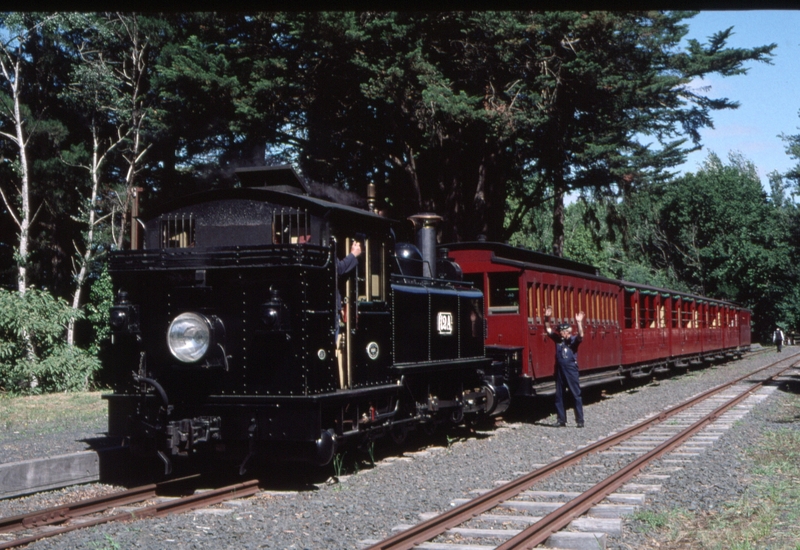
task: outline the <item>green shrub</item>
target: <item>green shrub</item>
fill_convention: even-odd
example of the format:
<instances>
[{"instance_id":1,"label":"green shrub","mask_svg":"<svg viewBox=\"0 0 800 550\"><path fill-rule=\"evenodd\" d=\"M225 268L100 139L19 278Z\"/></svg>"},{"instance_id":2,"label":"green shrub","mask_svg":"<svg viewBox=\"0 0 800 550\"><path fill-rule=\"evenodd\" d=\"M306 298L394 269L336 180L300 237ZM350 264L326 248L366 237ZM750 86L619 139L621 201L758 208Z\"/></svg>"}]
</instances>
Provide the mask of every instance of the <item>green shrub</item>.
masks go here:
<instances>
[{"instance_id":1,"label":"green shrub","mask_svg":"<svg viewBox=\"0 0 800 550\"><path fill-rule=\"evenodd\" d=\"M99 362L95 356L76 346L69 347L66 342L66 329L71 318L80 319L84 315L79 311L75 311L62 299L54 297L48 292L32 288L23 295L18 292L0 289L0 389L13 393L37 393L89 389L95 372L99 369Z\"/></svg>"}]
</instances>

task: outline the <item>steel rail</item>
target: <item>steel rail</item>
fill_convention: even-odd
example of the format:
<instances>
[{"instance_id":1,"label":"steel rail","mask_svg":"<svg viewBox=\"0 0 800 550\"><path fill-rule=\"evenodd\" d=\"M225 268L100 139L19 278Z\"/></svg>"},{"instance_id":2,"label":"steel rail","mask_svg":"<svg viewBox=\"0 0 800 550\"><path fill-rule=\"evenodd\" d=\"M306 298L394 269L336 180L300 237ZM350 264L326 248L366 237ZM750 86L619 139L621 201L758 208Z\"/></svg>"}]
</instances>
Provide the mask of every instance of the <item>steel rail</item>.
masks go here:
<instances>
[{"instance_id":1,"label":"steel rail","mask_svg":"<svg viewBox=\"0 0 800 550\"><path fill-rule=\"evenodd\" d=\"M607 438L589 445L523 476L474 498L435 517L412 526L370 546L365 550L407 550L432 539L516 496L530 487L560 470L578 462L588 455L605 450L646 430L657 422L661 422L693 406L699 402L736 384L775 366L796 356L795 354L701 393L683 402L637 424L624 429Z\"/></svg>"},{"instance_id":2,"label":"steel rail","mask_svg":"<svg viewBox=\"0 0 800 550\"><path fill-rule=\"evenodd\" d=\"M143 501L154 497L158 486L154 484L149 484L121 492L117 492L73 503L69 503L33 512L4 518L0 518L0 533L17 531L65 521L78 517L106 510L112 507Z\"/></svg>"},{"instance_id":3,"label":"steel rail","mask_svg":"<svg viewBox=\"0 0 800 550\"><path fill-rule=\"evenodd\" d=\"M198 478L199 474L195 474L153 484L149 484L92 498L59 505L49 508L0 519L0 533L17 531L65 521L82 516L103 511L113 507L143 501L156 496L160 490Z\"/></svg>"},{"instance_id":4,"label":"steel rail","mask_svg":"<svg viewBox=\"0 0 800 550\"><path fill-rule=\"evenodd\" d=\"M250 496L258 492L258 479L245 482L177 499L148 506L135 510L96 518L9 541L0 543L0 549L10 548L27 544L41 539L100 524L142 518L160 517L218 503L235 498ZM107 502L116 502L101 508L97 503L93 514L122 504L136 501L125 501L124 496L127 492L117 493L108 497L118 496L123 497L118 502L107 498ZM66 521L78 516L70 516L58 521ZM49 511L32 513L30 516L40 515ZM146 494L146 490L138 494ZM50 510L56 510L60 507L56 507ZM76 503L76 507L83 503ZM88 499L95 501L100 499Z\"/></svg>"},{"instance_id":5,"label":"steel rail","mask_svg":"<svg viewBox=\"0 0 800 550\"><path fill-rule=\"evenodd\" d=\"M762 381L755 384L720 406L677 434L648 452L578 496L571 500L497 547L497 550L531 549L543 543L553 534L564 528L573 520L586 512L640 472L644 467L682 444L709 424L715 421L724 413L748 397L767 382L779 376L792 367L787 367L781 371Z\"/></svg>"}]
</instances>

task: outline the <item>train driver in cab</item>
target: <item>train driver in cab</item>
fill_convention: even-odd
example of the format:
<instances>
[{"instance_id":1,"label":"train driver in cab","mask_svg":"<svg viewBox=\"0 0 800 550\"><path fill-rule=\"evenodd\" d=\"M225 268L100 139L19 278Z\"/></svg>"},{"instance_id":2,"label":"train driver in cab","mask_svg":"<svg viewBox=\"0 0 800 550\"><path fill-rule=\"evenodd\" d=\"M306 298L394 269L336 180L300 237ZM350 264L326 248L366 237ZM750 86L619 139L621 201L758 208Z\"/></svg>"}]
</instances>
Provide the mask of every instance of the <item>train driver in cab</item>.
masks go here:
<instances>
[{"instance_id":1,"label":"train driver in cab","mask_svg":"<svg viewBox=\"0 0 800 550\"><path fill-rule=\"evenodd\" d=\"M340 260L336 257L336 262L337 276L340 278L352 272L358 264L358 258L362 251L360 242L354 240L351 245L350 252L346 257ZM336 291L336 325L335 340L337 348L340 344L338 338L341 324L345 321L339 288L337 284Z\"/></svg>"}]
</instances>

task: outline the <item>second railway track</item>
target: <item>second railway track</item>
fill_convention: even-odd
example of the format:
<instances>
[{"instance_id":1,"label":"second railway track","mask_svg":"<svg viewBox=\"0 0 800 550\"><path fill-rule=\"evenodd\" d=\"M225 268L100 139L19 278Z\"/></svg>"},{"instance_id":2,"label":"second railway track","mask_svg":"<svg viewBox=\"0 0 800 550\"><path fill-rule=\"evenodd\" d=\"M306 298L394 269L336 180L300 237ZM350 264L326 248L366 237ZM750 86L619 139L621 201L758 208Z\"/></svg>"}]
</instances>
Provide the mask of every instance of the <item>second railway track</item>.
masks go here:
<instances>
[{"instance_id":1,"label":"second railway track","mask_svg":"<svg viewBox=\"0 0 800 550\"><path fill-rule=\"evenodd\" d=\"M250 496L258 492L258 480L251 480L178 498L158 498L160 489L184 480L176 481L147 485L113 493L95 498L86 499L19 515L0 519L0 549L22 546L42 539L80 529L111 522L158 517L187 511L216 504L231 499Z\"/></svg>"},{"instance_id":2,"label":"second railway track","mask_svg":"<svg viewBox=\"0 0 800 550\"><path fill-rule=\"evenodd\" d=\"M724 418L728 424L739 416L733 408L749 399L751 403L742 405L747 409L764 397L753 394L793 365L796 357L777 361L739 378L713 388L647 419L582 448L536 470L469 500L463 499L454 501L455 508L411 526L398 526L396 534L382 541L364 541L369 550L393 550L414 548L468 550L533 548L543 543L560 548L604 548L608 530L613 533L619 529L615 523L607 523L607 532L591 532L591 528L600 524L588 520L581 525L574 522L586 512L594 518L632 512L630 505L610 512L614 502L636 502L645 496L636 494L616 495L604 509L603 504L618 489L626 485L633 490L647 488L634 486L629 482L641 471L666 454L683 447L683 456L695 456L706 451L717 435L709 435L691 445L686 442L702 430ZM567 469L597 467L602 478L585 491L571 494L565 492L531 491L552 475L563 475ZM585 463L591 458L605 455L625 458L616 466ZM530 500L539 497L561 498L561 502L535 503ZM570 526L584 533L559 532ZM500 523L500 527L482 527Z\"/></svg>"}]
</instances>

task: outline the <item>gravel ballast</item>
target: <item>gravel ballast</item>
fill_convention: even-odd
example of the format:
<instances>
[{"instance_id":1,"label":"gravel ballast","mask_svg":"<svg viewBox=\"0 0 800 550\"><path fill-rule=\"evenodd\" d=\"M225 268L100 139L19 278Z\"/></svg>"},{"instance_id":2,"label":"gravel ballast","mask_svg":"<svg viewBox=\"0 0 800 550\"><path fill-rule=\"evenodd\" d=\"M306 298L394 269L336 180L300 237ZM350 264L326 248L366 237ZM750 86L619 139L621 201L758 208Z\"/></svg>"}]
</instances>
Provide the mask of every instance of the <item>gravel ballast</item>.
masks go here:
<instances>
[{"instance_id":1,"label":"gravel ballast","mask_svg":"<svg viewBox=\"0 0 800 550\"><path fill-rule=\"evenodd\" d=\"M537 409L503 418L497 426L465 438L439 437L440 445L388 456L373 466L342 477L338 483L319 482L310 490L265 492L256 497L207 510L165 518L99 526L36 542L32 548L198 548L358 549L362 541L386 538L396 525L417 523L421 513L445 511L455 499L470 498L475 490L491 489L497 480L509 480L578 448L757 367L795 353L798 348L788 347L779 356L774 351L634 387L587 392L585 402L586 428L577 430L570 410L568 428L556 428L552 398L529 403ZM749 465L744 451L756 444L761 433L773 427L770 411L790 396L778 390L725 433L700 460L690 461L663 483L662 491L648 495L646 507L656 510L712 510L743 495ZM13 447L25 449L26 458L49 455L51 448L83 450L86 444L70 441L71 433L16 440ZM607 548L624 549L645 547L650 539L633 520L627 520L623 536L609 538ZM38 506L36 497L0 501L0 518ZM0 447L0 461L17 460L17 452L4 442ZM550 481L548 489L576 491L575 481ZM64 489L59 495L87 489ZM782 423L781 428L799 429Z\"/></svg>"}]
</instances>

